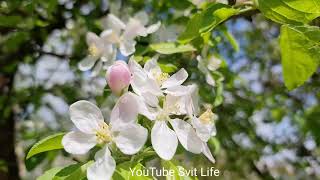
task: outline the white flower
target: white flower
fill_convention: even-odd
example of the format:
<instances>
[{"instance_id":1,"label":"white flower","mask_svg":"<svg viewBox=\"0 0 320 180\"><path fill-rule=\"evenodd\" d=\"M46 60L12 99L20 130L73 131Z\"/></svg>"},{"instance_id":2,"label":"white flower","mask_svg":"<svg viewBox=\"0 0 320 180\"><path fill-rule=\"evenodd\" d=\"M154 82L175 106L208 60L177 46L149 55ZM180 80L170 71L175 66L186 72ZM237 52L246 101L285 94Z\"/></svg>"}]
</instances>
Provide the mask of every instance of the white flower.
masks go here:
<instances>
[{"instance_id":1,"label":"white flower","mask_svg":"<svg viewBox=\"0 0 320 180\"><path fill-rule=\"evenodd\" d=\"M218 58L214 57L216 56L212 56L209 58L202 58L201 56L197 56L198 65L198 69L203 73L204 73L206 77L206 81L209 85L214 86L216 85L215 81L212 76L212 73L210 72L216 71L221 65L222 61Z\"/></svg>"},{"instance_id":2,"label":"white flower","mask_svg":"<svg viewBox=\"0 0 320 180\"><path fill-rule=\"evenodd\" d=\"M129 67L132 74L131 86L132 86L134 92L140 96L144 97L145 101L151 106L155 106L158 104L157 97L159 96L163 96L163 93L167 93L173 95L180 95L185 93L185 86L180 85L187 79L188 75L185 69L181 69L177 72L171 76L167 73L163 72L160 67L157 63L157 55L146 62L143 69L132 57L129 61Z\"/></svg>"},{"instance_id":3,"label":"white flower","mask_svg":"<svg viewBox=\"0 0 320 180\"><path fill-rule=\"evenodd\" d=\"M116 51L112 44L110 43L105 42L102 37L103 37L103 33L99 36L98 37L95 33L89 32L86 35L86 43L87 41L89 55L79 62L78 66L81 71L85 71L89 70L94 67L92 74L94 76L96 76L100 71L103 66L103 65L108 66L113 63L116 57Z\"/></svg>"},{"instance_id":4,"label":"white flower","mask_svg":"<svg viewBox=\"0 0 320 180\"><path fill-rule=\"evenodd\" d=\"M215 120L217 119L217 115L215 114L211 111L211 107L209 106L206 111L199 116L198 97L198 90L196 86L194 85L190 85L189 88L188 94L183 95L181 98L184 98L185 106L188 115L192 125L195 130L196 133L203 143L202 144L202 151L205 156L212 162L214 163L215 161L207 145L208 140L213 136L217 135L216 134Z\"/></svg>"},{"instance_id":5,"label":"white flower","mask_svg":"<svg viewBox=\"0 0 320 180\"><path fill-rule=\"evenodd\" d=\"M127 93L121 97L113 109L111 115L109 125L105 122L101 112L97 106L87 101L82 100L75 103L70 106L70 116L72 121L78 130L67 133L63 138L62 143L66 151L72 154L84 154L86 153L97 144L104 145L106 146L96 154L94 164L88 168L87 174L88 180L101 180L110 179L116 166L115 162L108 149L108 146L113 143L125 154L131 155L137 153L145 143L147 139L147 130L143 127L137 124L133 123L136 119L139 105L132 93Z\"/></svg>"},{"instance_id":6,"label":"white flower","mask_svg":"<svg viewBox=\"0 0 320 180\"><path fill-rule=\"evenodd\" d=\"M176 151L178 144L178 140L187 151L198 154L202 152L202 142L200 138L199 138L191 125L185 121L177 118L171 118L170 115L181 115L186 114L185 105L184 99L179 97L173 96L169 94L165 96L163 107L151 108L149 107L141 108L141 113L147 117L151 120L155 121L154 125L151 131L151 139L152 145L156 152L162 159L169 160L173 157ZM172 124L173 130L169 128L168 123Z\"/></svg>"},{"instance_id":7,"label":"white flower","mask_svg":"<svg viewBox=\"0 0 320 180\"><path fill-rule=\"evenodd\" d=\"M119 46L120 51L123 55L128 56L134 53L135 51L135 47L136 43L135 38L139 36L141 36L145 37L149 34L153 33L158 30L161 24L162 23L158 22L155 24L151 25L147 27L146 26L148 22L148 16L145 12L141 12L137 14L136 13L136 17L130 18L127 24L124 23L118 18L114 15L113 14L109 14L106 19L106 23L107 28L102 34L103 39L107 42L115 44Z\"/></svg>"}]
</instances>

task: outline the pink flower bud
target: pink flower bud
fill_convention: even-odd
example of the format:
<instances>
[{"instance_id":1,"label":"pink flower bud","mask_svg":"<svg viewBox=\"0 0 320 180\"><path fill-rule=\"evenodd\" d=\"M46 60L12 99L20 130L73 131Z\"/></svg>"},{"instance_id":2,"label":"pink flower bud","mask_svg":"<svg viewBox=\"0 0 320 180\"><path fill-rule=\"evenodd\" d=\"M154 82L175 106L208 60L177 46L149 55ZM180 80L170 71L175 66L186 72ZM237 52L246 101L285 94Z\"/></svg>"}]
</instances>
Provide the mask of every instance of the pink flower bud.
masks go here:
<instances>
[{"instance_id":1,"label":"pink flower bud","mask_svg":"<svg viewBox=\"0 0 320 180\"><path fill-rule=\"evenodd\" d=\"M130 83L131 77L131 73L129 69L127 64L123 61L116 61L113 65L108 68L106 76L107 82L109 86L113 93L120 96L124 89L128 87Z\"/></svg>"}]
</instances>

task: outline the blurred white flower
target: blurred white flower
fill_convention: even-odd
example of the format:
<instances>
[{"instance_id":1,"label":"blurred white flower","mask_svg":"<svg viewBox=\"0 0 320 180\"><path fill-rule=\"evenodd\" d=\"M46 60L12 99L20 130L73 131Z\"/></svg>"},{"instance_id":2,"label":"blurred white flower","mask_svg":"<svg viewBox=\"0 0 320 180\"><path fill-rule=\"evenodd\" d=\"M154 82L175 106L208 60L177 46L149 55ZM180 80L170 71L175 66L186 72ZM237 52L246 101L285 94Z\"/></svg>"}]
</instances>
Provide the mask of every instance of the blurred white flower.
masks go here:
<instances>
[{"instance_id":1,"label":"blurred white flower","mask_svg":"<svg viewBox=\"0 0 320 180\"><path fill-rule=\"evenodd\" d=\"M198 68L201 72L205 74L206 80L206 81L209 85L214 86L216 85L214 78L212 76L211 72L215 71L220 67L222 63L221 59L218 58L214 56L212 56L208 58L202 58L201 56L197 56L197 58L196 58L198 62Z\"/></svg>"},{"instance_id":2,"label":"blurred white flower","mask_svg":"<svg viewBox=\"0 0 320 180\"><path fill-rule=\"evenodd\" d=\"M109 14L105 20L106 28L106 30L102 32L102 37L105 41L118 45L120 51L124 56L128 56L134 53L135 51L135 47L136 43L135 38L139 36L141 36L145 37L149 34L153 33L158 30L161 24L161 22L157 22L157 23L149 26L145 26L148 24L148 16L144 11L140 11L142 12L137 13L134 17L129 19L130 20L126 24L119 19L119 18L112 14Z\"/></svg>"},{"instance_id":3,"label":"blurred white flower","mask_svg":"<svg viewBox=\"0 0 320 180\"><path fill-rule=\"evenodd\" d=\"M113 143L125 154L131 155L137 153L145 143L147 139L147 130L140 125L133 123L136 120L138 111L138 103L132 93L127 93L121 97L111 112L110 121L109 125L105 122L102 114L99 108L90 102L82 100L75 103L70 106L70 116L72 121L78 130L67 133L63 138L62 143L66 151L72 154L84 154L86 153L97 144L105 145L103 149L97 152L95 156L95 162L88 168L87 173L88 180L101 180L110 179L115 169L116 163L107 147Z\"/></svg>"},{"instance_id":4,"label":"blurred white flower","mask_svg":"<svg viewBox=\"0 0 320 180\"><path fill-rule=\"evenodd\" d=\"M89 70L94 67L93 71L92 72L92 76L96 76L100 71L102 69L103 65L108 66L112 64L115 60L116 56L116 50L111 43L107 43L107 42L103 40L104 35L105 34L101 33L100 37L94 33L90 32L88 32L86 36L86 43L87 41L89 55L79 62L78 66L81 71L85 71Z\"/></svg>"},{"instance_id":5,"label":"blurred white flower","mask_svg":"<svg viewBox=\"0 0 320 180\"><path fill-rule=\"evenodd\" d=\"M36 64L35 76L36 82L37 85L41 85L48 89L52 88L55 85L64 85L68 83L70 83L74 81L75 77L74 73L72 72L70 68L69 63L66 59L60 59L56 57L48 55L45 55L40 57Z\"/></svg>"}]
</instances>

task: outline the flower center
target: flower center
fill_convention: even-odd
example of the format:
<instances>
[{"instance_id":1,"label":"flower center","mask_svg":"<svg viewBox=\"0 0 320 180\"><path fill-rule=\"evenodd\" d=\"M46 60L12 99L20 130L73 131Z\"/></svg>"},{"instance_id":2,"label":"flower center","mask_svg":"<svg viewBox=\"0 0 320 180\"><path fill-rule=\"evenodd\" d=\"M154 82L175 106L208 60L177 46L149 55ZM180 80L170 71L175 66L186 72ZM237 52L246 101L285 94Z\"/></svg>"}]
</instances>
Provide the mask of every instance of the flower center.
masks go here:
<instances>
[{"instance_id":1,"label":"flower center","mask_svg":"<svg viewBox=\"0 0 320 180\"><path fill-rule=\"evenodd\" d=\"M97 130L96 131L96 135L98 143L101 144L111 142L112 138L111 131L110 133L109 126L104 122L103 122L99 125L99 129Z\"/></svg>"},{"instance_id":2,"label":"flower center","mask_svg":"<svg viewBox=\"0 0 320 180\"><path fill-rule=\"evenodd\" d=\"M155 69L153 69L152 72L153 78L154 76L157 83L159 86L171 76L167 73L159 72Z\"/></svg>"},{"instance_id":3,"label":"flower center","mask_svg":"<svg viewBox=\"0 0 320 180\"><path fill-rule=\"evenodd\" d=\"M165 121L169 119L169 115L168 114L165 110L161 110L160 114L159 112L156 118L156 120L161 121Z\"/></svg>"},{"instance_id":4,"label":"flower center","mask_svg":"<svg viewBox=\"0 0 320 180\"><path fill-rule=\"evenodd\" d=\"M202 122L200 123L207 124L212 123L212 119L213 121L215 114L210 110L212 109L207 109L204 113L200 115L199 120Z\"/></svg>"},{"instance_id":5,"label":"flower center","mask_svg":"<svg viewBox=\"0 0 320 180\"><path fill-rule=\"evenodd\" d=\"M99 54L99 50L96 45L92 44L91 44L88 49L90 55L94 57L98 56Z\"/></svg>"}]
</instances>

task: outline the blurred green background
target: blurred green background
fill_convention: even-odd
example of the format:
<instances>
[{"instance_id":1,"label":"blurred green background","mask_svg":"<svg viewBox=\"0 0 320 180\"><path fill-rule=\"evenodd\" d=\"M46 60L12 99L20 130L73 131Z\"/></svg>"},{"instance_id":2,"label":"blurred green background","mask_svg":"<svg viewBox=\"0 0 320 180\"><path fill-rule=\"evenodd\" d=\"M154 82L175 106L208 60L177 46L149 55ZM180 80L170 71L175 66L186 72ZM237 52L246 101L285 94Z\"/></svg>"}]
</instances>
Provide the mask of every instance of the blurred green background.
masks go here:
<instances>
[{"instance_id":1,"label":"blurred green background","mask_svg":"<svg viewBox=\"0 0 320 180\"><path fill-rule=\"evenodd\" d=\"M186 24L192 5L189 1L173 0L123 0L119 1L99 0L86 1L82 0L8 0L0 2L0 142L0 179L35 179L50 167L66 165L75 161L64 152L58 150L42 154L25 162L25 154L34 143L49 135L69 130L72 126L69 120L68 105L80 99L95 100L107 115L114 98L103 90L106 84L103 73L97 77L91 77L89 72L78 71L77 63L86 56L87 50L84 38L86 32L91 31L98 33L101 31L101 20L110 12L125 19L138 11L143 10L148 12L152 21L162 20L162 29L150 37L140 39L137 48L140 54L151 42L174 41ZM189 73L189 81L198 83L201 97L204 103L215 104L223 103L216 107L214 112L218 114L217 129L217 136L210 140L209 144L217 163L213 165L220 170L222 175L216 179L320 179L320 171L319 145L320 141L320 110L319 106L320 94L319 88L320 79L317 73L303 86L293 91L287 91L283 84L278 41L279 26L264 18L257 10L231 19L226 23L216 28L210 37L212 43L209 51L224 60L224 66L219 70L224 77L223 89L216 89L206 83L205 78L197 68L196 53L179 54L161 57L160 63L173 65L178 68L184 67ZM203 156L187 154L182 156L177 155L174 159L187 167L196 166L210 166L209 162Z\"/></svg>"}]
</instances>

